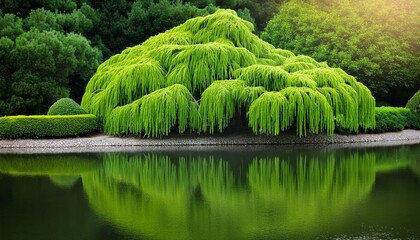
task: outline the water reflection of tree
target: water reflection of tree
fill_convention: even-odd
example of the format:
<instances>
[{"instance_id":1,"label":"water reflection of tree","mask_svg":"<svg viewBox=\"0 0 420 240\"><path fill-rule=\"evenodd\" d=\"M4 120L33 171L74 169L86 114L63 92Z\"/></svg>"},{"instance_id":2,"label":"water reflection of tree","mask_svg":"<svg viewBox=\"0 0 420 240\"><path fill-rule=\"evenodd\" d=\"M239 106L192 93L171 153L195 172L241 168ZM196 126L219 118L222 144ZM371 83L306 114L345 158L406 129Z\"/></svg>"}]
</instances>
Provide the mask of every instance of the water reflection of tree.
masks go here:
<instances>
[{"instance_id":1,"label":"water reflection of tree","mask_svg":"<svg viewBox=\"0 0 420 240\"><path fill-rule=\"evenodd\" d=\"M158 239L203 239L230 239L248 236L278 236L303 227L310 233L337 217L367 196L374 182L375 174L375 155L357 152L343 157L332 154L326 154L326 159L309 157L303 154L297 155L297 159L283 160L279 157L275 158L256 158L249 166L247 175L248 182L244 184L236 181L227 161L209 158L184 158L172 159L168 156L156 154L134 155L126 155L110 154L105 157L103 168L96 173L83 177L83 185L91 203L97 212L131 234L144 235Z\"/></svg>"},{"instance_id":2,"label":"water reflection of tree","mask_svg":"<svg viewBox=\"0 0 420 240\"><path fill-rule=\"evenodd\" d=\"M100 214L122 228L133 234L147 235L159 239L199 239L206 238L215 239L222 236L232 239L238 235L237 230L231 228L226 219L234 220L236 216L227 216L225 212L220 212L220 208L229 208L224 204L242 199L233 193L234 189L233 176L228 167L227 162L210 158L187 159L181 158L174 162L168 156L149 154L139 156L117 155L110 155L105 158L103 168L95 174L83 178L83 183L85 190L92 205L96 210ZM215 214L220 214L219 218L215 218ZM219 210L214 210L215 205Z\"/></svg>"},{"instance_id":3,"label":"water reflection of tree","mask_svg":"<svg viewBox=\"0 0 420 240\"><path fill-rule=\"evenodd\" d=\"M340 220L351 207L361 202L370 192L375 180L375 155L367 153L356 153L344 157L333 154L326 155L326 158L300 156L294 161L284 161L279 158L269 159L256 159L251 165L248 172L248 180L253 193L261 201L261 205L265 206L266 214L274 210L276 215L283 216L275 219L264 218L255 223L255 230L267 225L283 227L275 229L279 235L285 229L295 234L303 227L307 233L322 232L334 221Z\"/></svg>"},{"instance_id":4,"label":"water reflection of tree","mask_svg":"<svg viewBox=\"0 0 420 240\"><path fill-rule=\"evenodd\" d=\"M21 176L48 176L53 183L61 187L71 187L77 179L82 178L84 190L92 207L99 214L126 233L136 236L144 236L160 239L198 239L277 238L283 236L290 238L310 238L326 231L339 231L340 225L345 226L347 213L360 206L369 195L377 174L397 169L406 168L420 176L420 145L376 149L308 151L262 152L255 154L251 151L240 153L189 154L179 152L173 155L150 153L114 153L102 154L99 162L96 156L80 155L1 155L0 160L0 173Z\"/></svg>"}]
</instances>

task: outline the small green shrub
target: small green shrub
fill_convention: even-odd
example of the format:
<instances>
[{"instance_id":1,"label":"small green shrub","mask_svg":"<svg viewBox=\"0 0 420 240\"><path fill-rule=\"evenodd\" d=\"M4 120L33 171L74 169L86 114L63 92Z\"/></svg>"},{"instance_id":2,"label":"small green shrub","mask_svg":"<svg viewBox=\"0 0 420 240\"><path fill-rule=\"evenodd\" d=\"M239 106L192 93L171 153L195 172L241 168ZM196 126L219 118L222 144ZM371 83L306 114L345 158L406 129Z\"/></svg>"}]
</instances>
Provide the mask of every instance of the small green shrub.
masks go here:
<instances>
[{"instance_id":1,"label":"small green shrub","mask_svg":"<svg viewBox=\"0 0 420 240\"><path fill-rule=\"evenodd\" d=\"M407 108L411 109L411 111L417 115L419 118L420 116L420 90L419 90L410 98L406 105Z\"/></svg>"},{"instance_id":2,"label":"small green shrub","mask_svg":"<svg viewBox=\"0 0 420 240\"><path fill-rule=\"evenodd\" d=\"M74 136L86 134L97 130L97 120L95 116L91 114L83 114L79 115L56 115L52 116L44 115L20 116L16 116L0 117L0 138L28 138L61 137Z\"/></svg>"},{"instance_id":3,"label":"small green shrub","mask_svg":"<svg viewBox=\"0 0 420 240\"><path fill-rule=\"evenodd\" d=\"M396 107L378 107L375 109L376 127L370 132L380 133L385 132L400 131L409 128L420 129L420 121L416 115L408 108Z\"/></svg>"},{"instance_id":4,"label":"small green shrub","mask_svg":"<svg viewBox=\"0 0 420 240\"><path fill-rule=\"evenodd\" d=\"M86 111L78 104L73 100L69 98L62 98L58 100L53 104L52 104L48 111L47 115L69 115L86 114Z\"/></svg>"}]
</instances>

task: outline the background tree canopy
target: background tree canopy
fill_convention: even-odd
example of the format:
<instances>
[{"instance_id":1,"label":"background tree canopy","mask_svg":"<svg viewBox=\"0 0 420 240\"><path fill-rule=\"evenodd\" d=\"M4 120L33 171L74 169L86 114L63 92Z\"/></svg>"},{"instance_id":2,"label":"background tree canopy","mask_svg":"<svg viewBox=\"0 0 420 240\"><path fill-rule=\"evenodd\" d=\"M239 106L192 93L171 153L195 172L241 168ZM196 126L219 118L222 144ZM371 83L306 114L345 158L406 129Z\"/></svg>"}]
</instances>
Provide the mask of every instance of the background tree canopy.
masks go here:
<instances>
[{"instance_id":1,"label":"background tree canopy","mask_svg":"<svg viewBox=\"0 0 420 240\"><path fill-rule=\"evenodd\" d=\"M252 21L262 29L269 17L274 14L278 0L253 1L245 0L223 1L207 0L183 1L161 0L113 0L107 1L87 0L5 0L0 2L0 115L31 114L46 113L49 106L57 100L64 97L70 97L80 102L87 82L102 60L102 55L107 58L123 50L127 47L138 44L150 37L182 23L189 18L206 15L215 11L217 6L221 6L240 10L240 15Z\"/></svg>"},{"instance_id":2,"label":"background tree canopy","mask_svg":"<svg viewBox=\"0 0 420 240\"><path fill-rule=\"evenodd\" d=\"M371 89L380 102L402 106L419 88L419 35L419 11L420 5L418 0L373 0L365 1L287 0L226 0L111 0L107 1L95 0L5 0L0 2L0 115L27 114L45 113L51 104L62 97L71 97L79 103L84 92L87 82L101 61L127 48L141 43L150 37L180 24L193 17L207 15L215 12L218 7L235 9L240 17L253 23L257 34L261 33L264 29L263 38L278 47L289 49L298 54L310 55L319 61L328 61L331 65L340 67L356 77ZM266 29L267 22L278 12Z\"/></svg>"},{"instance_id":3,"label":"background tree canopy","mask_svg":"<svg viewBox=\"0 0 420 240\"><path fill-rule=\"evenodd\" d=\"M45 113L49 106L59 98L71 96L76 97L82 93L87 81L94 72L101 60L101 54L99 50L91 46L88 40L79 34L89 29L88 20L78 9L68 14L53 13L42 8L33 11L24 19L12 14L0 14L0 54L1 58L0 75L0 115L27 114Z\"/></svg>"},{"instance_id":4,"label":"background tree canopy","mask_svg":"<svg viewBox=\"0 0 420 240\"><path fill-rule=\"evenodd\" d=\"M334 66L340 67L370 88L378 101L386 104L404 106L407 101L420 87L420 2L416 0L374 0L366 1L362 0L326 1L316 0L303 2L297 0L281 5L280 11L268 24L261 37L278 47L289 49L296 53L309 55L320 61L325 61Z\"/></svg>"}]
</instances>

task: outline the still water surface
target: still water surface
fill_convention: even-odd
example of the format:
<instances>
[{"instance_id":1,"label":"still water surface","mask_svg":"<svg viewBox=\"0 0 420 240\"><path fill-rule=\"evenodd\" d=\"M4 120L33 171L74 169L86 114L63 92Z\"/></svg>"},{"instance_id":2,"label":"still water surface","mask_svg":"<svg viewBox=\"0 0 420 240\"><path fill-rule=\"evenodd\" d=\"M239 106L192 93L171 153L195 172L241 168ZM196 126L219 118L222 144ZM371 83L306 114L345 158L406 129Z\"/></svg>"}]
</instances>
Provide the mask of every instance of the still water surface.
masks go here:
<instances>
[{"instance_id":1,"label":"still water surface","mask_svg":"<svg viewBox=\"0 0 420 240\"><path fill-rule=\"evenodd\" d=\"M201 239L420 239L420 144L403 146L376 148L338 148L318 147L310 149L301 147L276 146L182 149L176 151L160 150L77 154L44 154L0 155L0 239Z\"/></svg>"}]
</instances>

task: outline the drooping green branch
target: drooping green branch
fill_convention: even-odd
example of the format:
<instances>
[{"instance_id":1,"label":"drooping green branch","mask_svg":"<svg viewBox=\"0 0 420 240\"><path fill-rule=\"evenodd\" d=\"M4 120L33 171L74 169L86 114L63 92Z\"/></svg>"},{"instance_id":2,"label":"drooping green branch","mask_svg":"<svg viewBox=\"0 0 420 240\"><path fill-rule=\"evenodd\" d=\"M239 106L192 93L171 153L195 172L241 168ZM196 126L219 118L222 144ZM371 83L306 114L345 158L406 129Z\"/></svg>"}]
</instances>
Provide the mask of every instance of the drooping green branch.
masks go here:
<instances>
[{"instance_id":1,"label":"drooping green branch","mask_svg":"<svg viewBox=\"0 0 420 240\"><path fill-rule=\"evenodd\" d=\"M310 75L299 73L292 73L288 76L290 76L291 86L298 87L306 87L314 89L317 87L317 83L314 81Z\"/></svg>"},{"instance_id":2,"label":"drooping green branch","mask_svg":"<svg viewBox=\"0 0 420 240\"><path fill-rule=\"evenodd\" d=\"M328 134L333 134L334 128L334 117L332 109L326 98L318 91L304 87L288 87L279 92L286 97L289 103L288 116L289 114L289 121L294 120L296 124L296 130L298 136L306 135L307 130L312 133L318 133L326 130Z\"/></svg>"},{"instance_id":3,"label":"drooping green branch","mask_svg":"<svg viewBox=\"0 0 420 240\"><path fill-rule=\"evenodd\" d=\"M289 105L287 100L285 96L278 92L265 92L258 98L252 103L249 109L248 116L249 125L252 129L254 133L261 134L268 134L277 135L281 132L289 128L292 120L289 117Z\"/></svg>"},{"instance_id":4,"label":"drooping green branch","mask_svg":"<svg viewBox=\"0 0 420 240\"><path fill-rule=\"evenodd\" d=\"M279 92L268 92L263 94L251 104L248 114L249 124L255 133L260 133L276 135L287 129L295 123L298 136L306 135L307 131L314 133L318 133L325 130L331 135L334 130L334 118L332 109L327 100L320 92L309 88L301 87L291 87L283 89Z\"/></svg>"},{"instance_id":5,"label":"drooping green branch","mask_svg":"<svg viewBox=\"0 0 420 240\"><path fill-rule=\"evenodd\" d=\"M295 57L295 54L292 52L288 50L279 48L276 48L271 50L272 53L278 54L284 57L288 58Z\"/></svg>"},{"instance_id":6,"label":"drooping green branch","mask_svg":"<svg viewBox=\"0 0 420 240\"><path fill-rule=\"evenodd\" d=\"M323 87L318 89L326 98L333 109L335 117L335 122L337 126L347 129L353 132L358 132L359 128L359 114L358 112L359 108L358 99L358 95L356 91L350 86L346 84L340 84L335 88L327 87Z\"/></svg>"},{"instance_id":7,"label":"drooping green branch","mask_svg":"<svg viewBox=\"0 0 420 240\"><path fill-rule=\"evenodd\" d=\"M352 86L356 91L358 94L359 100L358 98L359 106L359 125L365 130L374 128L376 123L375 120L375 111L376 101L374 97L372 95L370 91L366 86L359 82L355 82Z\"/></svg>"},{"instance_id":8,"label":"drooping green branch","mask_svg":"<svg viewBox=\"0 0 420 240\"><path fill-rule=\"evenodd\" d=\"M308 56L304 55L300 55L296 56L292 55L286 59L284 63L284 64L295 63L309 63L314 65L317 67L328 67L327 63L323 62L318 62L314 59Z\"/></svg>"},{"instance_id":9,"label":"drooping green branch","mask_svg":"<svg viewBox=\"0 0 420 240\"><path fill-rule=\"evenodd\" d=\"M202 97L200 104L199 111L203 122L202 127L204 132L214 133L216 126L221 133L228 125L230 120L238 109L242 104L240 101L240 95L242 91L246 85L244 81L238 80L223 80L221 81L215 81L203 92Z\"/></svg>"},{"instance_id":10,"label":"drooping green branch","mask_svg":"<svg viewBox=\"0 0 420 240\"><path fill-rule=\"evenodd\" d=\"M104 119L115 107L130 103L145 95L150 93L162 87L165 83L164 76L164 72L159 63L154 60L146 58L135 64L124 66L126 67L109 68L101 69L106 73L102 74L97 74L92 78L87 87L82 103L82 107L88 111L97 115L100 119Z\"/></svg>"},{"instance_id":11,"label":"drooping green branch","mask_svg":"<svg viewBox=\"0 0 420 240\"><path fill-rule=\"evenodd\" d=\"M290 74L280 67L267 65L253 65L248 67L239 69L234 72L234 76L238 79L244 80L248 85L253 86L261 86L270 91L278 91L286 87L291 86Z\"/></svg>"},{"instance_id":12,"label":"drooping green branch","mask_svg":"<svg viewBox=\"0 0 420 240\"><path fill-rule=\"evenodd\" d=\"M105 131L111 134L120 135L133 134L139 136L144 135L148 137L156 137L169 134L172 127L177 126L180 134L184 132L189 128L192 130L200 130L200 116L198 112L198 104L186 87L180 84L176 84L169 87L157 90L150 94L146 95L130 104L120 107L115 108L111 113L107 119L105 127Z\"/></svg>"},{"instance_id":13,"label":"drooping green branch","mask_svg":"<svg viewBox=\"0 0 420 240\"><path fill-rule=\"evenodd\" d=\"M311 63L301 62L293 62L289 63L286 63L280 66L284 69L284 70L290 73L296 72L304 70L317 69L317 66Z\"/></svg>"},{"instance_id":14,"label":"drooping green branch","mask_svg":"<svg viewBox=\"0 0 420 240\"><path fill-rule=\"evenodd\" d=\"M233 75L233 71L241 67L245 67L256 63L256 59L254 55L245 48L238 48L219 43L213 42L213 43L190 45L180 52L172 59L167 80L169 84L179 83L185 86L194 94L201 94L214 80L230 79Z\"/></svg>"},{"instance_id":15,"label":"drooping green branch","mask_svg":"<svg viewBox=\"0 0 420 240\"><path fill-rule=\"evenodd\" d=\"M247 110L248 109L251 104L253 102L262 94L266 92L265 88L260 86L259 86L257 87L244 87L241 92L239 96L239 100Z\"/></svg>"},{"instance_id":16,"label":"drooping green branch","mask_svg":"<svg viewBox=\"0 0 420 240\"><path fill-rule=\"evenodd\" d=\"M187 31L192 32L194 41L196 43L202 43L217 42L221 39L226 39L232 42L236 47L249 49L248 50L258 57L262 57L268 53L270 49L275 49L272 45L262 40L252 33L254 30L253 24L238 17L235 11L231 10L218 10L214 14L204 17L195 18L187 21L182 25L170 31Z\"/></svg>"},{"instance_id":17,"label":"drooping green branch","mask_svg":"<svg viewBox=\"0 0 420 240\"><path fill-rule=\"evenodd\" d=\"M306 74L310 76L311 76L314 81L316 82L318 87L335 87L342 83L345 83L344 79L332 68L317 68L314 64L315 68L307 70L302 70L297 73L301 73Z\"/></svg>"}]
</instances>

